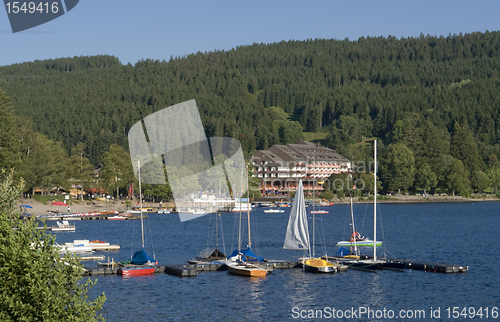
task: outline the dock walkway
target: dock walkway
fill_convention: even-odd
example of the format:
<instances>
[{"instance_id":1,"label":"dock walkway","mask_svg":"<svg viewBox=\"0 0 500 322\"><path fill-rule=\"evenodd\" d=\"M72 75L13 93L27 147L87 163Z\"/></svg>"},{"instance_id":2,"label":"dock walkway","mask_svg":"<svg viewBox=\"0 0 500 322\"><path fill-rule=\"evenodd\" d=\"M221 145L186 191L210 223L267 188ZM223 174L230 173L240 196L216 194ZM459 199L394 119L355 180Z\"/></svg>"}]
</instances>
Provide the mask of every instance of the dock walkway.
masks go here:
<instances>
[{"instance_id":1,"label":"dock walkway","mask_svg":"<svg viewBox=\"0 0 500 322\"><path fill-rule=\"evenodd\" d=\"M216 263L200 262L196 264L162 265L157 267L154 273L165 273L180 277L188 277L197 276L198 272L221 271L227 270L227 266L222 263ZM107 275L118 274L119 265L115 267L109 267L87 268L86 269L85 275L95 276L98 275ZM287 269L300 267L299 262L291 261L272 260L262 263L274 269Z\"/></svg>"}]
</instances>

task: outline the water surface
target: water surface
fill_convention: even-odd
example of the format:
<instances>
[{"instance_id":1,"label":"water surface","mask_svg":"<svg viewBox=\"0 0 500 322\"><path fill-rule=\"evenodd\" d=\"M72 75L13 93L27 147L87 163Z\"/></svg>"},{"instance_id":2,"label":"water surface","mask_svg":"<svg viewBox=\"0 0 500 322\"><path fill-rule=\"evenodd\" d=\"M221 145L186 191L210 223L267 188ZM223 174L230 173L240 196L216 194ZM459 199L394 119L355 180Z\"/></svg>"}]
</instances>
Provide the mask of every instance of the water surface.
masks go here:
<instances>
[{"instance_id":1,"label":"water surface","mask_svg":"<svg viewBox=\"0 0 500 322\"><path fill-rule=\"evenodd\" d=\"M144 277L126 278L119 276L98 276L98 281L91 291L93 298L104 291L107 299L102 312L108 321L173 320L205 321L210 320L243 321L274 321L293 320L313 314L319 319L319 310L326 319L334 310L357 312L360 321L388 321L390 317L376 317L359 316L361 310L372 310L372 315L393 312L397 316L402 312L430 321L430 310L440 309L440 317L432 320L449 320L446 309L452 307L482 309L484 319L487 308L491 319L491 308L500 306L500 270L497 261L500 249L496 242L500 225L500 202L474 202L476 203L379 204L380 216L377 226L377 238L385 242L377 251L388 256L469 266L469 272L462 274L443 274L409 270L401 271L383 270L376 273L352 270L332 275L307 274L298 269L276 270L265 278L253 279L230 275L226 272L205 272L195 277L183 278L162 274ZM154 252L160 264L181 264L194 257L204 248L215 245L214 214L182 223L175 214L150 214L145 226L149 254ZM62 243L79 239L101 240L122 246L121 251L102 253L117 260L128 260L133 250L139 250L141 242L139 221L75 221L76 233L57 233L57 242ZM252 245L255 253L266 258L293 260L302 254L282 249L289 209L281 214L265 214L261 208L252 212ZM349 237L349 205L324 206L331 213L324 215L316 215L316 254L334 254L337 249L334 244ZM237 247L239 214L223 213L217 231L219 247L229 253ZM373 205L359 204L355 205L356 227L364 236L373 237ZM88 267L96 266L96 262L85 262ZM462 314L457 320L466 320ZM246 233L243 238L246 246Z\"/></svg>"}]
</instances>

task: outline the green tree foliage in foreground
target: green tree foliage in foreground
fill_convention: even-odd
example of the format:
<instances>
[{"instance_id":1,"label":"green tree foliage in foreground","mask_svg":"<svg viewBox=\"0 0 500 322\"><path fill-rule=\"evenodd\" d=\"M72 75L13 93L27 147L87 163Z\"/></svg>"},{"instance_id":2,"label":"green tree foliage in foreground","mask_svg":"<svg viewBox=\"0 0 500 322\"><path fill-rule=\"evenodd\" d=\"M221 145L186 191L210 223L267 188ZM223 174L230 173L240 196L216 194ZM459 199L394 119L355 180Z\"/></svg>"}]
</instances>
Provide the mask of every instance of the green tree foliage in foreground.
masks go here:
<instances>
[{"instance_id":1,"label":"green tree foliage in foreground","mask_svg":"<svg viewBox=\"0 0 500 322\"><path fill-rule=\"evenodd\" d=\"M14 185L12 172L6 176L2 172L0 186L0 321L96 321L105 319L98 313L105 301L104 293L93 301L88 301L88 291L96 282L89 279L81 283L82 266L77 258L67 255L61 258L55 246L55 237L37 229L34 221L25 222L19 219L15 209L17 198L22 190L22 182L18 185Z\"/></svg>"}]
</instances>

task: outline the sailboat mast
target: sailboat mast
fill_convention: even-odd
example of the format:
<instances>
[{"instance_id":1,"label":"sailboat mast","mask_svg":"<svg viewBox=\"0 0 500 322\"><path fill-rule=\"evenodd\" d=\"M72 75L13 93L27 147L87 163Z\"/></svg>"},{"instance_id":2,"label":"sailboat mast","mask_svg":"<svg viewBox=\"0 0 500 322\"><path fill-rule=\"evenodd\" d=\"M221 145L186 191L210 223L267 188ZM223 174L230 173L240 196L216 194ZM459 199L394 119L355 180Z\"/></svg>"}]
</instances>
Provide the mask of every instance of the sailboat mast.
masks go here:
<instances>
[{"instance_id":1,"label":"sailboat mast","mask_svg":"<svg viewBox=\"0 0 500 322\"><path fill-rule=\"evenodd\" d=\"M220 194L221 193L217 194L218 188L216 183L215 195L216 193L215 200L215 208L216 206L215 215L215 219L216 237L216 249L218 249L218 227L217 229L218 221L218 216L219 212L218 203L218 196L219 198Z\"/></svg>"},{"instance_id":2,"label":"sailboat mast","mask_svg":"<svg viewBox=\"0 0 500 322\"><path fill-rule=\"evenodd\" d=\"M239 213L239 223L238 246L238 253L242 252L241 251L241 234L242 218L241 214L242 210L242 199L240 196L240 200L239 205L240 206ZM243 191L243 183L242 178L243 174L243 170L242 168L240 175L240 182L241 188Z\"/></svg>"},{"instance_id":3,"label":"sailboat mast","mask_svg":"<svg viewBox=\"0 0 500 322\"><path fill-rule=\"evenodd\" d=\"M315 185L315 166L314 155L313 157L313 180L312 184L313 194L313 201L312 199L313 205L313 239L312 252L312 256L315 257L315 189L314 191Z\"/></svg>"},{"instance_id":4,"label":"sailboat mast","mask_svg":"<svg viewBox=\"0 0 500 322\"><path fill-rule=\"evenodd\" d=\"M352 233L354 244L354 251L355 255L358 255L356 240L356 233L354 221L353 211L353 207L352 196L350 197L350 201L351 219L352 227L353 235Z\"/></svg>"},{"instance_id":5,"label":"sailboat mast","mask_svg":"<svg viewBox=\"0 0 500 322\"><path fill-rule=\"evenodd\" d=\"M377 260L376 259L376 243L377 239L376 232L376 213L377 193L377 140L375 140L374 143L374 229L373 256L373 261Z\"/></svg>"},{"instance_id":6,"label":"sailboat mast","mask_svg":"<svg viewBox=\"0 0 500 322\"><path fill-rule=\"evenodd\" d=\"M356 241L356 233L354 219L353 210L353 206L352 195L353 191L351 192L350 193L350 204L351 218L352 228L353 234L352 234L354 242L354 254L357 255L358 255L358 253ZM352 159L350 163L351 167L351 171L353 168L352 161ZM352 179L352 172L350 175L351 181Z\"/></svg>"},{"instance_id":7,"label":"sailboat mast","mask_svg":"<svg viewBox=\"0 0 500 322\"><path fill-rule=\"evenodd\" d=\"M143 217L142 198L141 179L140 162L138 159L138 172L139 188L140 206L140 211L141 225L142 243L142 248L144 249L145 244L144 241L144 236Z\"/></svg>"},{"instance_id":8,"label":"sailboat mast","mask_svg":"<svg viewBox=\"0 0 500 322\"><path fill-rule=\"evenodd\" d=\"M218 226L217 228L218 222L218 216L219 212L218 205L218 201L216 197L216 203L215 220L216 236L216 249L218 249Z\"/></svg>"},{"instance_id":9,"label":"sailboat mast","mask_svg":"<svg viewBox=\"0 0 500 322\"><path fill-rule=\"evenodd\" d=\"M250 221L250 205L249 201L250 197L250 191L248 175L249 175L248 170L248 164L246 167L247 173L246 171L247 187L247 212L248 230L248 248L251 248L251 244Z\"/></svg>"}]
</instances>

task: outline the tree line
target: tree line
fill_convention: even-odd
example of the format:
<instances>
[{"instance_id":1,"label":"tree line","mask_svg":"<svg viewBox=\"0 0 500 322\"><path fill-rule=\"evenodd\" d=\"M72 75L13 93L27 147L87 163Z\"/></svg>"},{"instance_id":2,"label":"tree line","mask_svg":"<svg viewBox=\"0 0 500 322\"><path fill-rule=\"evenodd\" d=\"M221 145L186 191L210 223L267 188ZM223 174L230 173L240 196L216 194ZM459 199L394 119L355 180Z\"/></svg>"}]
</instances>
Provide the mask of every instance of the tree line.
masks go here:
<instances>
[{"instance_id":1,"label":"tree line","mask_svg":"<svg viewBox=\"0 0 500 322\"><path fill-rule=\"evenodd\" d=\"M75 57L32 62L0 67L0 86L10 95L14 114L24 118L23 127L44 135L36 140L61 155L72 155L75 148L94 165L103 162L104 155L113 144L127 151L127 134L130 127L142 118L163 108L187 100L196 99L207 137L232 137L240 140L246 156L275 144L295 143L303 131L327 133L327 138L321 143L354 160L370 159L371 151L362 142L373 137L381 139L381 177L385 191L401 190L406 191L445 189L457 192L484 190L485 176L494 181L495 158L500 156L499 66L500 32L491 32L451 35L444 37L425 36L397 39L393 37L360 38L356 41L315 39L243 46L228 51L200 52L182 57L172 57L167 61L142 60L133 65L124 65L114 56ZM398 186L391 182L397 179L395 160L409 155L413 156L414 179L411 184ZM462 162L468 181L451 186L450 168L455 161ZM40 166L45 172L39 180L56 180L49 167L61 161L54 160L49 164ZM469 144L461 148L457 138L463 131ZM32 153L28 145L22 150L28 155ZM425 151L430 143L434 151ZM455 173L461 169L457 163Z\"/></svg>"}]
</instances>

